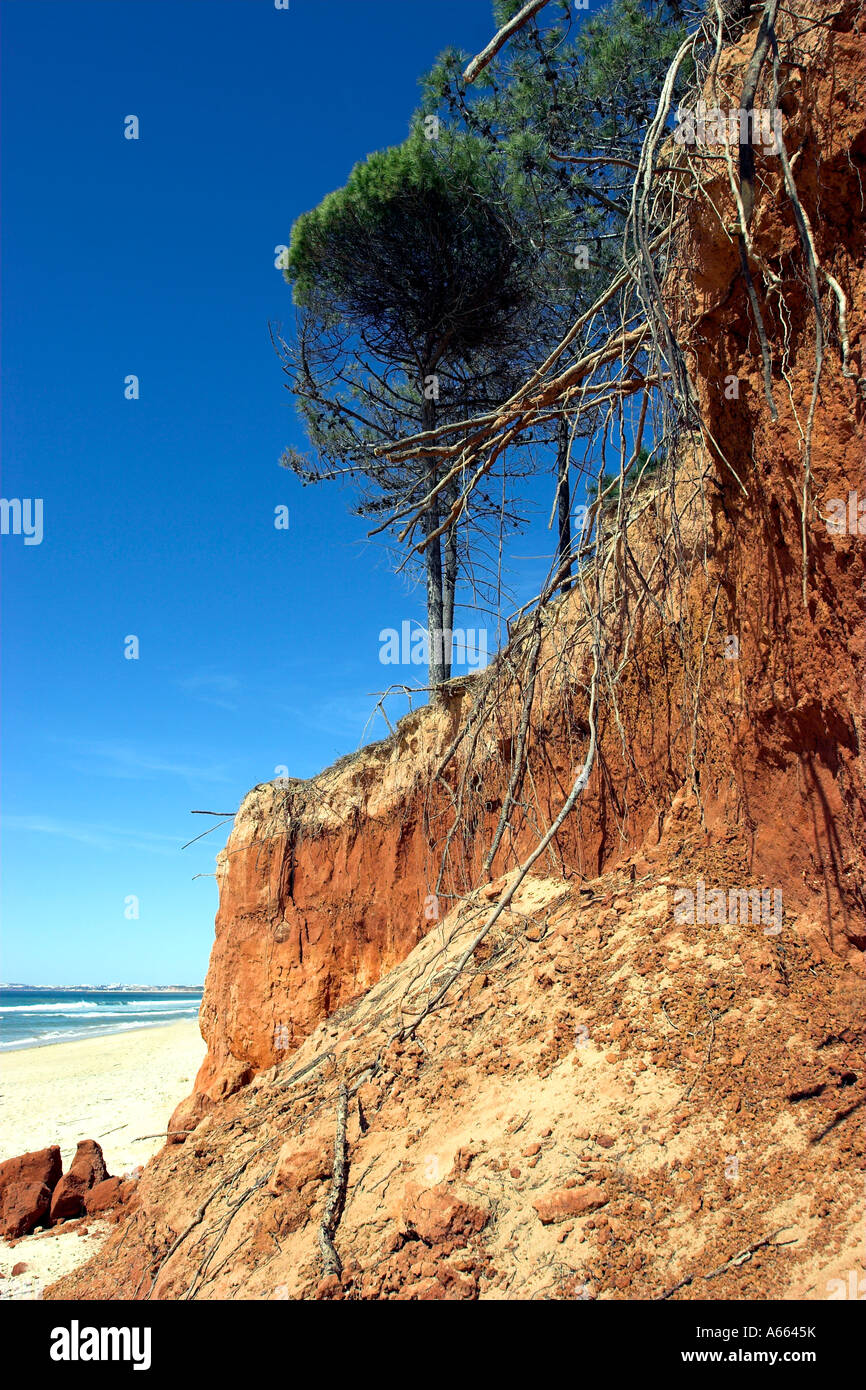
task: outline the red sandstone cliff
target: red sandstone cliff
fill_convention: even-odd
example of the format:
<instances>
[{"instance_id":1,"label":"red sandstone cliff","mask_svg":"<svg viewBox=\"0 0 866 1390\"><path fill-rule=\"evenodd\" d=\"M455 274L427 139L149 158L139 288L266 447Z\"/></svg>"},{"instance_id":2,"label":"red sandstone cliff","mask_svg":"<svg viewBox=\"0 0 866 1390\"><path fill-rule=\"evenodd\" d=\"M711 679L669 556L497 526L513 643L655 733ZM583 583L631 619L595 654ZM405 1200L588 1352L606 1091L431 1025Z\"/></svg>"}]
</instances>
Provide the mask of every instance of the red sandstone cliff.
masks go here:
<instances>
[{"instance_id":1,"label":"red sandstone cliff","mask_svg":"<svg viewBox=\"0 0 866 1390\"><path fill-rule=\"evenodd\" d=\"M125 1296L307 1296L319 1286L315 1236L326 1194L337 1073L359 1076L379 1057L348 1131L358 1196L341 1223L350 1276L320 1292L355 1296L472 1297L504 1287L520 1298L538 1292L564 1221L581 1247L551 1278L559 1291L580 1280L610 1296L650 1296L694 1267L708 1268L789 1221L796 1250L767 1256L763 1292L731 1270L708 1291L690 1283L684 1297L818 1296L828 1270L855 1257L847 1233L863 1199L855 1179L860 1075L854 1064L866 929L866 793L862 749L865 538L824 525L830 499L866 498L863 435L863 47L853 6L810 5L816 19L783 83L786 138L820 266L846 297L848 367L826 277L820 286L830 327L813 430L805 605L801 596L804 440L815 362L814 325L798 234L777 161L759 155L752 247L779 284L761 303L773 355L774 421L764 391L760 352L731 233L734 210L725 170L688 209L678 270L665 285L670 315L698 387L709 438L689 459L685 479L703 480L692 503L682 496L688 566L649 581L668 606L665 623L642 615L640 658L624 670L615 707L601 709L598 761L585 796L473 969L458 1003L429 1022L424 1044L389 1044L395 1007L416 975L431 991L448 941L461 940L485 904L478 885L513 870L558 809L586 750L588 648L579 593L549 606L540 647L544 672L532 706L523 801L488 873L482 864L510 781L522 701L506 660L403 721L392 738L310 781L257 786L244 801L218 866L220 905L202 1015L209 1056L171 1128L195 1133L148 1165L138 1212L95 1263L56 1286L63 1297L97 1297L115 1281ZM672 924L671 892L698 879L781 888L786 932L775 942L757 928L723 927L716 938ZM630 539L640 560L669 525L668 502L659 495ZM723 55L719 86L736 102L754 29ZM724 1174L724 1155L749 1153L767 1181L746 1193ZM439 891L444 923L424 915L446 839L455 851ZM228 1208L220 1183L244 1195L244 1216L229 1236L219 1225ZM627 621L640 586L623 579L605 597ZM496 710L475 739L474 711L487 699ZM526 1104L533 1122L519 1141L513 1135ZM461 748L437 777L446 750L461 733ZM809 1169L819 1144L826 1184ZM738 658L726 658L726 637L738 638Z\"/></svg>"}]
</instances>

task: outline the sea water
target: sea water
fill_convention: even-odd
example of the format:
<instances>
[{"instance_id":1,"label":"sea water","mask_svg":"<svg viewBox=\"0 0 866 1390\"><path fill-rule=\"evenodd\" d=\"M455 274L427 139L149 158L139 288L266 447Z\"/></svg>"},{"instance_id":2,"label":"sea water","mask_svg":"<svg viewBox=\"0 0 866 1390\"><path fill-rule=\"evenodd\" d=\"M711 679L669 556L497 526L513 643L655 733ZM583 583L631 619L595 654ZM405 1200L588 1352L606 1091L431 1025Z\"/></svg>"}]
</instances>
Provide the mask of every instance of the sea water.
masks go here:
<instances>
[{"instance_id":1,"label":"sea water","mask_svg":"<svg viewBox=\"0 0 866 1390\"><path fill-rule=\"evenodd\" d=\"M201 990L156 991L145 988L126 990L93 989L85 987L59 990L36 988L0 988L0 1051L40 1046L94 1036L117 1033L196 1018L201 1000Z\"/></svg>"}]
</instances>

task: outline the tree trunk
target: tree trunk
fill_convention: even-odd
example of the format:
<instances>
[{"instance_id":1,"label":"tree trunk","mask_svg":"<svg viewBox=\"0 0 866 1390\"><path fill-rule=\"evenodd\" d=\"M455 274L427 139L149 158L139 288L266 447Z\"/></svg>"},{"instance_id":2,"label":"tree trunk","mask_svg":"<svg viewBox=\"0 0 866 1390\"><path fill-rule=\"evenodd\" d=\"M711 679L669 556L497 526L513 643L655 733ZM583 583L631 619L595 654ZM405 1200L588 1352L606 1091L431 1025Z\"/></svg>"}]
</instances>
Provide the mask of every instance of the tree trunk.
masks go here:
<instances>
[{"instance_id":1,"label":"tree trunk","mask_svg":"<svg viewBox=\"0 0 866 1390\"><path fill-rule=\"evenodd\" d=\"M425 547L426 568L428 650L429 654L428 683L433 691L446 680L450 671L450 643L448 650L449 661L446 669L443 639L443 579L441 537L437 537ZM424 515L424 535L428 536L438 529L440 517L438 500L433 502ZM422 409L422 426L424 431L435 429L435 401L424 399Z\"/></svg>"},{"instance_id":2,"label":"tree trunk","mask_svg":"<svg viewBox=\"0 0 866 1390\"><path fill-rule=\"evenodd\" d=\"M457 529L455 524L445 535L443 539L444 558L443 573L443 595L444 667L446 672L444 679L450 679L453 644L452 640L457 574ZM445 493L445 505L450 509L456 497L458 485L456 481Z\"/></svg>"},{"instance_id":3,"label":"tree trunk","mask_svg":"<svg viewBox=\"0 0 866 1390\"><path fill-rule=\"evenodd\" d=\"M565 562L560 592L567 593L572 586L572 573L570 556L571 546L571 517L570 512L571 500L569 470L569 431L567 417L563 414L559 420L557 434L557 453L556 472L558 487L558 559L561 565Z\"/></svg>"}]
</instances>

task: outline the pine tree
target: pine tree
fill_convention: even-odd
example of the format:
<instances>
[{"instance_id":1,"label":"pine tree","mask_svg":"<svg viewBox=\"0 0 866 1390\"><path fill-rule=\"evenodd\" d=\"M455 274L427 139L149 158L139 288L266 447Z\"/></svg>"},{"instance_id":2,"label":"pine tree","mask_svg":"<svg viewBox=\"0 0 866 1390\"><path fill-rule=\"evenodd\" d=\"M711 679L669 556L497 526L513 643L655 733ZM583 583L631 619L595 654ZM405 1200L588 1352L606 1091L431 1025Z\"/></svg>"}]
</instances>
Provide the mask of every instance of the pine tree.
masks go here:
<instances>
[{"instance_id":1,"label":"pine tree","mask_svg":"<svg viewBox=\"0 0 866 1390\"><path fill-rule=\"evenodd\" d=\"M282 354L316 457L315 463L292 451L283 461L307 482L352 473L372 492L361 509L367 515L383 514L427 497L439 481L434 453L420 452L414 463L394 465L375 457L374 446L422 432L500 402L519 383L515 361L533 288L524 243L483 142L464 132L445 134L440 142L428 138L417 119L406 143L371 155L353 168L345 187L328 195L318 207L300 217L293 228L285 272L298 312L297 342ZM457 574L457 532L453 525L442 538L436 534L457 496L455 479L430 501L423 512L431 688L448 679Z\"/></svg>"}]
</instances>

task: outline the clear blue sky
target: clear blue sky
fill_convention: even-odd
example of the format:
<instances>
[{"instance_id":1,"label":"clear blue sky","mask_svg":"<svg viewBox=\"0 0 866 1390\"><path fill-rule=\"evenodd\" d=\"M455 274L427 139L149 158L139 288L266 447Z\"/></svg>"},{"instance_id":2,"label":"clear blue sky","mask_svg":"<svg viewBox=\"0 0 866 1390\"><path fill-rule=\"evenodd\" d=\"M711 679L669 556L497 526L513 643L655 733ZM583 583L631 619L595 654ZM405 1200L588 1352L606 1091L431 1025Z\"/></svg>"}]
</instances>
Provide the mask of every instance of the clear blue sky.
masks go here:
<instances>
[{"instance_id":1,"label":"clear blue sky","mask_svg":"<svg viewBox=\"0 0 866 1390\"><path fill-rule=\"evenodd\" d=\"M489 0L292 0L288 13L260 0L6 0L2 3L3 497L44 500L44 540L26 547L21 536L2 536L3 584L3 980L41 983L201 981L205 975L217 898L212 863L226 828L180 854L179 846L208 826L191 808L234 809L247 789L287 766L292 776L309 776L359 744L377 692L395 677L378 662L380 629L423 616L421 597L391 572L337 487L303 488L276 464L283 446L303 443L266 331L269 319L291 320L290 295L273 260L297 216L343 182L356 159L405 137L421 74L449 43L476 52L493 33ZM536 591L545 564L524 561L513 580L521 601ZM526 556L553 545L544 534L521 543ZM127 374L140 378L140 400L123 399ZM274 507L290 507L289 531L274 529ZM123 139L124 117L140 119L140 140ZM140 659L124 659L124 638L139 637ZM138 921L124 916L130 894L140 899Z\"/></svg>"}]
</instances>

